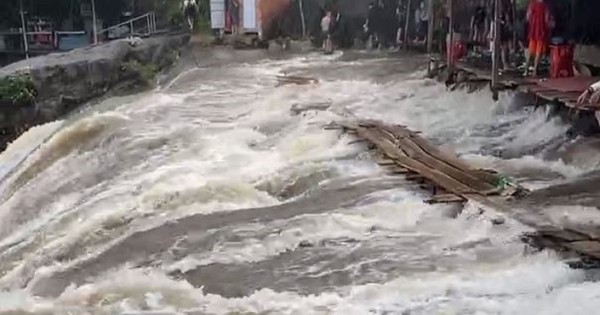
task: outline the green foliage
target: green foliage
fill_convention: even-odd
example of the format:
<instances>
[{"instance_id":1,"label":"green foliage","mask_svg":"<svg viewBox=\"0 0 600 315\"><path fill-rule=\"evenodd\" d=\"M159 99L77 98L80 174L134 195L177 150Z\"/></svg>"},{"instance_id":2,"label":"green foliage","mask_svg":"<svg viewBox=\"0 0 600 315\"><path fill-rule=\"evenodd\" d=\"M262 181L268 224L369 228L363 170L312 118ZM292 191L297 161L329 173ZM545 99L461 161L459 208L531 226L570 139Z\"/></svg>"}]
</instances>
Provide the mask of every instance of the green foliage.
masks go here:
<instances>
[{"instance_id":1,"label":"green foliage","mask_svg":"<svg viewBox=\"0 0 600 315\"><path fill-rule=\"evenodd\" d=\"M183 26L184 20L182 9L182 0L145 0L147 2L151 2L151 5L150 5L157 15L161 20L166 21L175 26Z\"/></svg>"},{"instance_id":2,"label":"green foliage","mask_svg":"<svg viewBox=\"0 0 600 315\"><path fill-rule=\"evenodd\" d=\"M132 60L125 62L122 66L122 70L126 75L130 75L135 77L141 83L145 85L150 86L154 85L154 80L158 71L157 65L151 64L143 64L136 60Z\"/></svg>"},{"instance_id":3,"label":"green foliage","mask_svg":"<svg viewBox=\"0 0 600 315\"><path fill-rule=\"evenodd\" d=\"M27 105L33 103L37 96L37 92L33 83L31 76L27 74L19 74L5 77L0 79L0 103L3 102L11 103L15 105Z\"/></svg>"},{"instance_id":4,"label":"green foliage","mask_svg":"<svg viewBox=\"0 0 600 315\"><path fill-rule=\"evenodd\" d=\"M526 9L528 5L529 1L530 0L516 0L517 8L520 9Z\"/></svg>"}]
</instances>

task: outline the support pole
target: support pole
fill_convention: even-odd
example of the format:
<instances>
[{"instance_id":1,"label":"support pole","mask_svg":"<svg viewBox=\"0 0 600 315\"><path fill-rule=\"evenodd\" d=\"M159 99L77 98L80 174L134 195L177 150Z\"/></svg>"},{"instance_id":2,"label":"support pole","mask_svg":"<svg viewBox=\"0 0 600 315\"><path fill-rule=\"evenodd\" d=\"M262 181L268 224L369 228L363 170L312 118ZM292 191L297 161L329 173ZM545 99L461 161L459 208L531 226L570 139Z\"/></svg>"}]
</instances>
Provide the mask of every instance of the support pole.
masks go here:
<instances>
[{"instance_id":1,"label":"support pole","mask_svg":"<svg viewBox=\"0 0 600 315\"><path fill-rule=\"evenodd\" d=\"M97 28L97 20L95 6L95 0L91 0L92 13L93 27L93 41L94 45L97 45L98 43Z\"/></svg>"},{"instance_id":2,"label":"support pole","mask_svg":"<svg viewBox=\"0 0 600 315\"><path fill-rule=\"evenodd\" d=\"M500 31L501 23L500 25L501 7L501 0L494 0L495 9L494 12L493 47L492 56L493 56L492 63L492 78L491 87L493 95L494 100L498 100L498 75L500 55L500 37L501 29Z\"/></svg>"},{"instance_id":3,"label":"support pole","mask_svg":"<svg viewBox=\"0 0 600 315\"><path fill-rule=\"evenodd\" d=\"M299 0L299 8L301 17L302 29L302 35L303 39L305 39L307 35L306 28L306 23L304 11L303 6L303 0Z\"/></svg>"},{"instance_id":4,"label":"support pole","mask_svg":"<svg viewBox=\"0 0 600 315\"><path fill-rule=\"evenodd\" d=\"M451 73L454 69L453 54L454 56L454 26L453 28L454 22L454 0L448 0L448 10L447 14L449 15L449 31L447 41L447 62L449 73Z\"/></svg>"},{"instance_id":5,"label":"support pole","mask_svg":"<svg viewBox=\"0 0 600 315\"><path fill-rule=\"evenodd\" d=\"M517 4L515 0L511 0L511 19L510 23L512 30L512 52L514 52L518 51L517 29L518 28L514 27L517 20Z\"/></svg>"},{"instance_id":6,"label":"support pole","mask_svg":"<svg viewBox=\"0 0 600 315\"><path fill-rule=\"evenodd\" d=\"M27 29L25 19L25 15L23 6L23 2L24 1L20 0L19 5L20 3L20 13L22 28L22 35L23 39L24 51L26 59L29 59L29 49L27 37Z\"/></svg>"},{"instance_id":7,"label":"support pole","mask_svg":"<svg viewBox=\"0 0 600 315\"><path fill-rule=\"evenodd\" d=\"M411 12L411 8L412 0L407 0L406 14L406 18L404 30L404 38L403 36L404 44L404 49L408 49L409 45L408 46L409 36L408 38L410 22Z\"/></svg>"},{"instance_id":8,"label":"support pole","mask_svg":"<svg viewBox=\"0 0 600 315\"><path fill-rule=\"evenodd\" d=\"M435 0L427 0L428 2L428 13L429 19L428 24L427 45L427 53L431 55L433 48L433 39L435 23L435 16L434 12Z\"/></svg>"}]
</instances>

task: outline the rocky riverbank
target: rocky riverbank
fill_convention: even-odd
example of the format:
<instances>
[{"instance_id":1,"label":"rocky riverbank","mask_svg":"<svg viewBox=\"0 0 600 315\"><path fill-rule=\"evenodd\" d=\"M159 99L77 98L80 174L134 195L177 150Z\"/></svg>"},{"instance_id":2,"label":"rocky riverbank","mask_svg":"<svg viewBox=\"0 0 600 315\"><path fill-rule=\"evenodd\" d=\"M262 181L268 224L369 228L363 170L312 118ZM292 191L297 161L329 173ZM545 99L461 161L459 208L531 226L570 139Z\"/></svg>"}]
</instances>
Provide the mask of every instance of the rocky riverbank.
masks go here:
<instances>
[{"instance_id":1,"label":"rocky riverbank","mask_svg":"<svg viewBox=\"0 0 600 315\"><path fill-rule=\"evenodd\" d=\"M179 56L179 49L189 41L189 36L179 35L142 39L127 39L114 41L98 46L79 49L64 53L51 54L17 62L0 69L0 150L4 150L7 144L31 126L55 120L93 99L112 93L121 93L135 91L152 85L156 74L174 64Z\"/></svg>"}]
</instances>

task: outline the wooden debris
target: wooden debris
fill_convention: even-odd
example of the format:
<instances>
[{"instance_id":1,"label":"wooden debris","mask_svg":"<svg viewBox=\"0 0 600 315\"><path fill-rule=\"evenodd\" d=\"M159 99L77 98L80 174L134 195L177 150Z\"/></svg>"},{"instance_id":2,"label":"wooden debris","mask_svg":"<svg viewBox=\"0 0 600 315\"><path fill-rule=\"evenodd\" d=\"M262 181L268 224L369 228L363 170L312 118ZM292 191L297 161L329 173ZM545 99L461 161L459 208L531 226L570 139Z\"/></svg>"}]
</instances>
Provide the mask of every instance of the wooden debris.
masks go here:
<instances>
[{"instance_id":1,"label":"wooden debris","mask_svg":"<svg viewBox=\"0 0 600 315\"><path fill-rule=\"evenodd\" d=\"M390 171L394 174L408 174L412 173L411 171L405 168L397 166L397 167L392 168Z\"/></svg>"},{"instance_id":2,"label":"wooden debris","mask_svg":"<svg viewBox=\"0 0 600 315\"><path fill-rule=\"evenodd\" d=\"M405 179L410 181L415 180L422 180L425 178L421 175L416 173L409 173L405 178Z\"/></svg>"},{"instance_id":3,"label":"wooden debris","mask_svg":"<svg viewBox=\"0 0 600 315\"><path fill-rule=\"evenodd\" d=\"M361 143L367 143L369 142L363 139L356 139L358 140L354 140L348 143L349 145Z\"/></svg>"},{"instance_id":4,"label":"wooden debris","mask_svg":"<svg viewBox=\"0 0 600 315\"><path fill-rule=\"evenodd\" d=\"M426 201L425 202L429 204L452 203L462 203L466 201L465 199L459 196L457 196L453 194L440 194L435 196L434 196Z\"/></svg>"},{"instance_id":5,"label":"wooden debris","mask_svg":"<svg viewBox=\"0 0 600 315\"><path fill-rule=\"evenodd\" d=\"M591 241L579 241L568 243L565 244L566 247L571 249L579 253L581 253L596 258L600 258L600 242L593 240L589 240Z\"/></svg>"},{"instance_id":6,"label":"wooden debris","mask_svg":"<svg viewBox=\"0 0 600 315\"><path fill-rule=\"evenodd\" d=\"M313 103L307 104L293 104L290 109L292 113L292 115L298 115L301 113L308 111L324 111L330 108L332 104L331 100L328 102Z\"/></svg>"},{"instance_id":7,"label":"wooden debris","mask_svg":"<svg viewBox=\"0 0 600 315\"><path fill-rule=\"evenodd\" d=\"M397 164L394 160L388 159L378 159L377 162L380 166L386 166L397 165Z\"/></svg>"},{"instance_id":8,"label":"wooden debris","mask_svg":"<svg viewBox=\"0 0 600 315\"><path fill-rule=\"evenodd\" d=\"M381 122L370 120L340 122L336 123L345 131L351 133L375 146L381 155L378 159L378 164L389 168L391 173L404 175L407 180L416 182L420 187L433 191L433 196L425 202L432 204L447 203L462 203L468 201L483 211L489 210L504 213L514 213L515 209L509 204L502 202L508 198L518 198L526 195L529 191L520 186L515 184L493 171L472 168L454 154L443 152L412 131L403 126L386 124ZM547 245L548 247L561 249L565 252L593 258L600 261L600 236L596 236L588 231L573 231L551 226L541 225L526 216L519 216L520 220L538 230L532 237L537 244ZM492 220L494 224L503 224L505 221L503 217Z\"/></svg>"},{"instance_id":9,"label":"wooden debris","mask_svg":"<svg viewBox=\"0 0 600 315\"><path fill-rule=\"evenodd\" d=\"M293 76L283 75L279 75L281 76L277 76L278 84L277 86L288 85L304 85L315 84L319 82L318 79L309 77Z\"/></svg>"}]
</instances>

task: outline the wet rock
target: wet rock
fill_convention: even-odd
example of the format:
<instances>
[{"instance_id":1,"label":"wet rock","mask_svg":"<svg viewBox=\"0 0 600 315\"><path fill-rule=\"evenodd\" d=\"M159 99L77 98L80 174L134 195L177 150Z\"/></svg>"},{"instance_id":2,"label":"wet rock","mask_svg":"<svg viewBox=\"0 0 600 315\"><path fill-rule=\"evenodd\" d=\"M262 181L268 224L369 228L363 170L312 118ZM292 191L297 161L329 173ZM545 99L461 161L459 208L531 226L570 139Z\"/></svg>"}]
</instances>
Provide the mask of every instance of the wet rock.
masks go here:
<instances>
[{"instance_id":1,"label":"wet rock","mask_svg":"<svg viewBox=\"0 0 600 315\"><path fill-rule=\"evenodd\" d=\"M0 69L0 79L9 76L20 74L28 74L31 78L37 92L36 103L29 106L2 106L0 118L0 129L12 130L12 139L24 130L23 126L31 126L58 119L91 99L102 96L109 92L126 92L140 85L139 78L123 71L123 67L126 63L134 61L141 66L150 65L157 70L165 69L176 61L178 53L178 49L188 41L189 37L184 35L130 40L126 39L113 41L102 45L86 47L68 52L45 55L14 63Z\"/></svg>"},{"instance_id":2,"label":"wet rock","mask_svg":"<svg viewBox=\"0 0 600 315\"><path fill-rule=\"evenodd\" d=\"M506 219L502 216L496 216L490 220L492 224L497 225L501 225L505 223L506 221Z\"/></svg>"},{"instance_id":3,"label":"wet rock","mask_svg":"<svg viewBox=\"0 0 600 315\"><path fill-rule=\"evenodd\" d=\"M298 246L300 248L305 248L314 247L314 243L313 245L310 241L306 240L304 240L300 242Z\"/></svg>"}]
</instances>

